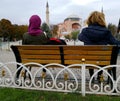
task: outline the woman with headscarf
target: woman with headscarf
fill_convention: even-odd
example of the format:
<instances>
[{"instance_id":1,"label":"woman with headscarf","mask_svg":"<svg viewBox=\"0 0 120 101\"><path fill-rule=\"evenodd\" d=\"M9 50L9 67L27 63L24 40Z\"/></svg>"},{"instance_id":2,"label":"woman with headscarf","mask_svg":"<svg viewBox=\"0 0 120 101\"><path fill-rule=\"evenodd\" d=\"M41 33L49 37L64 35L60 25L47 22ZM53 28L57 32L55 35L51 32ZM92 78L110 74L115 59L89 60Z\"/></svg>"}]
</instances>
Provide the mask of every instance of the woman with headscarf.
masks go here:
<instances>
[{"instance_id":1,"label":"woman with headscarf","mask_svg":"<svg viewBox=\"0 0 120 101\"><path fill-rule=\"evenodd\" d=\"M24 45L43 45L47 43L48 39L45 34L41 29L40 27L41 25L41 18L37 15L32 15L29 20L29 23L28 32L24 33L22 43ZM19 70L18 71L16 77L17 78L19 78L20 73L22 68ZM44 72L47 70L43 69Z\"/></svg>"},{"instance_id":2,"label":"woman with headscarf","mask_svg":"<svg viewBox=\"0 0 120 101\"><path fill-rule=\"evenodd\" d=\"M29 23L28 32L24 33L23 37L22 44L31 45L43 45L47 43L48 39L44 33L41 29L40 27L41 25L41 18L37 15L32 15L29 20Z\"/></svg>"}]
</instances>

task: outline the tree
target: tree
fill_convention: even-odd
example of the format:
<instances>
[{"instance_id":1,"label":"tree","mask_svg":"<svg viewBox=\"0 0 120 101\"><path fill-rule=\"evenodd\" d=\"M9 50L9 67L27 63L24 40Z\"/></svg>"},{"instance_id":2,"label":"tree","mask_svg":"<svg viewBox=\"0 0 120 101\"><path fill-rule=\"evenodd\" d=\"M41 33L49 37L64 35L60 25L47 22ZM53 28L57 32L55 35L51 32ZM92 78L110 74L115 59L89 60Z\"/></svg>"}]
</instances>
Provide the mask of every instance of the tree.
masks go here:
<instances>
[{"instance_id":1,"label":"tree","mask_svg":"<svg viewBox=\"0 0 120 101\"><path fill-rule=\"evenodd\" d=\"M12 25L10 21L6 19L2 19L0 22L0 27L2 35L4 39L4 41L9 40L10 40L11 35L13 32L12 28L13 29Z\"/></svg>"},{"instance_id":2,"label":"tree","mask_svg":"<svg viewBox=\"0 0 120 101\"><path fill-rule=\"evenodd\" d=\"M28 26L26 25L19 25L15 24L13 25L10 21L6 19L2 19L0 22L0 37L3 37L3 41L9 41L18 40L22 39L23 34L26 32L27 32Z\"/></svg>"},{"instance_id":3,"label":"tree","mask_svg":"<svg viewBox=\"0 0 120 101\"><path fill-rule=\"evenodd\" d=\"M22 39L23 34L26 32L27 32L28 28L28 26L26 25L19 25L19 26L15 24L16 25L12 25L14 26L14 30L13 34L14 32L13 39L19 40Z\"/></svg>"},{"instance_id":4,"label":"tree","mask_svg":"<svg viewBox=\"0 0 120 101\"><path fill-rule=\"evenodd\" d=\"M117 28L116 39L120 41L120 18L118 24Z\"/></svg>"},{"instance_id":5,"label":"tree","mask_svg":"<svg viewBox=\"0 0 120 101\"><path fill-rule=\"evenodd\" d=\"M110 23L108 25L108 29L110 30L113 35L114 36L115 36L117 32L117 28L114 24Z\"/></svg>"},{"instance_id":6,"label":"tree","mask_svg":"<svg viewBox=\"0 0 120 101\"><path fill-rule=\"evenodd\" d=\"M43 23L41 27L41 28L45 33L46 31L46 33L49 38L52 37L51 32L49 26L45 23Z\"/></svg>"},{"instance_id":7,"label":"tree","mask_svg":"<svg viewBox=\"0 0 120 101\"><path fill-rule=\"evenodd\" d=\"M0 37L2 37L2 28L0 26Z\"/></svg>"},{"instance_id":8,"label":"tree","mask_svg":"<svg viewBox=\"0 0 120 101\"><path fill-rule=\"evenodd\" d=\"M68 34L64 36L65 38L70 40L71 39L71 35L69 34Z\"/></svg>"},{"instance_id":9,"label":"tree","mask_svg":"<svg viewBox=\"0 0 120 101\"><path fill-rule=\"evenodd\" d=\"M73 37L70 37L74 40L74 44L75 46L75 42L78 37L79 31L78 29L77 31L75 31L71 32L71 36Z\"/></svg>"}]
</instances>

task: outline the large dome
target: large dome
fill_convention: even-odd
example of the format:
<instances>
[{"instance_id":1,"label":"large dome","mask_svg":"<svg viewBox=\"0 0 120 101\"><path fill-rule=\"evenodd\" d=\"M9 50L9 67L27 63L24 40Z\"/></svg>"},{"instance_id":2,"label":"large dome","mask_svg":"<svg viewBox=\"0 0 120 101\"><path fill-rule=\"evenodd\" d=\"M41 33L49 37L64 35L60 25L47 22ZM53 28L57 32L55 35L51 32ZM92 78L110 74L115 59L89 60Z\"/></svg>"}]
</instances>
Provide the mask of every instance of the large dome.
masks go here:
<instances>
[{"instance_id":1,"label":"large dome","mask_svg":"<svg viewBox=\"0 0 120 101\"><path fill-rule=\"evenodd\" d=\"M80 17L77 15L73 14L69 16L63 21L65 21L70 19L73 20L80 20Z\"/></svg>"},{"instance_id":2,"label":"large dome","mask_svg":"<svg viewBox=\"0 0 120 101\"><path fill-rule=\"evenodd\" d=\"M68 18L81 18L77 15L73 14L67 17Z\"/></svg>"}]
</instances>

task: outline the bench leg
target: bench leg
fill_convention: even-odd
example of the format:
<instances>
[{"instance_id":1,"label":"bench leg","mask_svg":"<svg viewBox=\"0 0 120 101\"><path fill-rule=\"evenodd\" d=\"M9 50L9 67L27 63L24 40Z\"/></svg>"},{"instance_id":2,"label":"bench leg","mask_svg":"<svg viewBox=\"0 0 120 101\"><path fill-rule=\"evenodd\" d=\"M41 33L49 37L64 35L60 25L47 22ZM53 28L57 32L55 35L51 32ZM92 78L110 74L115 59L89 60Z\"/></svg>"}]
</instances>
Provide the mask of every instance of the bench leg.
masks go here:
<instances>
[{"instance_id":1,"label":"bench leg","mask_svg":"<svg viewBox=\"0 0 120 101\"><path fill-rule=\"evenodd\" d=\"M108 70L108 73L112 76L114 81L116 81L116 68L114 67L113 66L112 70ZM107 83L109 84L109 82L111 86L111 90L113 87L113 83L110 78L109 76L108 79ZM112 92L115 93L117 91L115 90Z\"/></svg>"},{"instance_id":2,"label":"bench leg","mask_svg":"<svg viewBox=\"0 0 120 101\"><path fill-rule=\"evenodd\" d=\"M116 81L116 67L113 67L112 70L113 76L113 80ZM113 93L116 93L116 90L114 90ZM112 85L111 85L112 87L114 86Z\"/></svg>"},{"instance_id":3,"label":"bench leg","mask_svg":"<svg viewBox=\"0 0 120 101\"><path fill-rule=\"evenodd\" d=\"M113 77L113 79L116 80L116 68L114 66L112 69Z\"/></svg>"},{"instance_id":4,"label":"bench leg","mask_svg":"<svg viewBox=\"0 0 120 101\"><path fill-rule=\"evenodd\" d=\"M97 77L98 82L101 83L100 79L103 73L103 71L99 71Z\"/></svg>"},{"instance_id":5,"label":"bench leg","mask_svg":"<svg viewBox=\"0 0 120 101\"><path fill-rule=\"evenodd\" d=\"M26 69L25 72L24 81L26 79L27 71ZM30 72L32 68L32 67L30 65L28 68ZM30 74L28 74L28 78L31 80Z\"/></svg>"},{"instance_id":6,"label":"bench leg","mask_svg":"<svg viewBox=\"0 0 120 101\"><path fill-rule=\"evenodd\" d=\"M91 76L92 78L92 76L94 73L94 69L89 69L90 78Z\"/></svg>"},{"instance_id":7,"label":"bench leg","mask_svg":"<svg viewBox=\"0 0 120 101\"><path fill-rule=\"evenodd\" d=\"M103 72L104 71L100 71L99 73L98 71L97 79L100 84L100 78ZM94 69L89 69L90 78L91 76L92 78L92 76L94 73ZM95 79L93 77L93 83Z\"/></svg>"},{"instance_id":8,"label":"bench leg","mask_svg":"<svg viewBox=\"0 0 120 101\"><path fill-rule=\"evenodd\" d=\"M113 66L112 70L108 70L108 72L113 78L113 80L116 80L116 68L114 67ZM110 78L108 76L108 82L110 82Z\"/></svg>"},{"instance_id":9,"label":"bench leg","mask_svg":"<svg viewBox=\"0 0 120 101\"><path fill-rule=\"evenodd\" d=\"M21 67L17 72L16 75L17 80L18 79L20 75L20 73L22 69ZM19 65L17 65L17 70L19 67Z\"/></svg>"},{"instance_id":10,"label":"bench leg","mask_svg":"<svg viewBox=\"0 0 120 101\"><path fill-rule=\"evenodd\" d=\"M17 80L18 79L20 75L22 68L21 68L17 71L16 75ZM26 76L27 70L25 70L25 74L24 79L26 79ZM31 72L31 67L32 69L31 65L30 67L28 67ZM29 79L31 79L30 75L28 73ZM17 68L19 68L19 65L17 65Z\"/></svg>"}]
</instances>

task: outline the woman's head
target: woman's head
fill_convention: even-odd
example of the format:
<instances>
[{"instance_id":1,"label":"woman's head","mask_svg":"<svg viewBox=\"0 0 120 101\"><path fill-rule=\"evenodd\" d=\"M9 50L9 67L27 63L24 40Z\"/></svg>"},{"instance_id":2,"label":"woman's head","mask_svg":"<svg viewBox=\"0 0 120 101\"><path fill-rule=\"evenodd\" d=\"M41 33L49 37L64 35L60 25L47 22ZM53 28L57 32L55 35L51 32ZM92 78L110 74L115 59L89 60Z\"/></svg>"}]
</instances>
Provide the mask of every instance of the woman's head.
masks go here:
<instances>
[{"instance_id":1,"label":"woman's head","mask_svg":"<svg viewBox=\"0 0 120 101\"><path fill-rule=\"evenodd\" d=\"M89 25L94 24L98 24L102 26L105 26L106 28L105 15L101 12L95 11L91 13L87 20L87 24Z\"/></svg>"},{"instance_id":2,"label":"woman's head","mask_svg":"<svg viewBox=\"0 0 120 101\"><path fill-rule=\"evenodd\" d=\"M37 15L32 15L29 20L29 26L28 30L29 34L33 35L37 35L41 33L43 31L40 29L41 23L41 18Z\"/></svg>"},{"instance_id":3,"label":"woman's head","mask_svg":"<svg viewBox=\"0 0 120 101\"><path fill-rule=\"evenodd\" d=\"M53 27L51 31L52 35L52 37L56 37L57 39L58 35L58 29L59 29L57 25L53 25Z\"/></svg>"}]
</instances>

